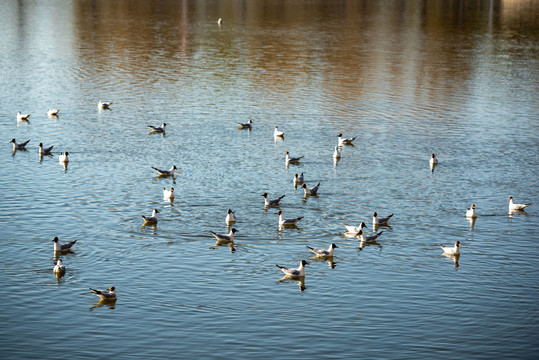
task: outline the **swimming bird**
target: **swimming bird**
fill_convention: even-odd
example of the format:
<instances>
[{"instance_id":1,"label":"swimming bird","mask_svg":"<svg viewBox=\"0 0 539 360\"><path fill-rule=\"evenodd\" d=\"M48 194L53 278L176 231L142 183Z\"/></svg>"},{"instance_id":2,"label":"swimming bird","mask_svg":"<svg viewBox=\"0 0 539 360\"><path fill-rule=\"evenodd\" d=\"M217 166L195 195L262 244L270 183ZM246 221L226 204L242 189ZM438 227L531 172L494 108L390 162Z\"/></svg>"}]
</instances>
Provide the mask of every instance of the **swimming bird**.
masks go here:
<instances>
[{"instance_id":1,"label":"swimming bird","mask_svg":"<svg viewBox=\"0 0 539 360\"><path fill-rule=\"evenodd\" d=\"M141 215L144 220L144 225L151 224L157 224L158 220L156 215L160 212L156 209L153 209L152 214L151 216L147 216Z\"/></svg>"},{"instance_id":2,"label":"swimming bird","mask_svg":"<svg viewBox=\"0 0 539 360\"><path fill-rule=\"evenodd\" d=\"M31 114L23 114L19 111L17 114L17 120L20 121L27 121L30 115Z\"/></svg>"},{"instance_id":3,"label":"swimming bird","mask_svg":"<svg viewBox=\"0 0 539 360\"><path fill-rule=\"evenodd\" d=\"M366 227L365 223L363 222L357 227L349 225L348 224L343 222L343 225L346 227L347 231L347 232L355 234L359 233L362 229Z\"/></svg>"},{"instance_id":4,"label":"swimming bird","mask_svg":"<svg viewBox=\"0 0 539 360\"><path fill-rule=\"evenodd\" d=\"M312 252L318 257L333 257L334 253L334 249L339 247L335 244L333 243L327 248L329 249L316 249L309 246L306 246L306 248L310 250Z\"/></svg>"},{"instance_id":5,"label":"swimming bird","mask_svg":"<svg viewBox=\"0 0 539 360\"><path fill-rule=\"evenodd\" d=\"M303 216L295 218L293 218L285 219L283 214L281 210L274 214L278 214L279 216L279 225L285 226L290 225L296 225L297 222L303 218Z\"/></svg>"},{"instance_id":6,"label":"swimming bird","mask_svg":"<svg viewBox=\"0 0 539 360\"><path fill-rule=\"evenodd\" d=\"M52 150L54 146L49 146L51 147L44 148L42 143L39 143L39 155L43 156L44 155L50 155Z\"/></svg>"},{"instance_id":7,"label":"swimming bird","mask_svg":"<svg viewBox=\"0 0 539 360\"><path fill-rule=\"evenodd\" d=\"M373 242L384 232L382 231L370 236L366 236L364 232L361 230L359 230L357 234L359 236L360 240L360 241Z\"/></svg>"},{"instance_id":8,"label":"swimming bird","mask_svg":"<svg viewBox=\"0 0 539 360\"><path fill-rule=\"evenodd\" d=\"M174 176L174 170L178 169L177 168L176 166L173 166L169 169L171 170L163 170L153 167L151 168L158 172L159 176Z\"/></svg>"},{"instance_id":9,"label":"swimming bird","mask_svg":"<svg viewBox=\"0 0 539 360\"><path fill-rule=\"evenodd\" d=\"M467 217L472 218L476 218L477 216L476 212L475 211L475 206L473 203L469 209L467 209L466 216Z\"/></svg>"},{"instance_id":10,"label":"swimming bird","mask_svg":"<svg viewBox=\"0 0 539 360\"><path fill-rule=\"evenodd\" d=\"M75 244L77 240L71 241L73 242L63 243L65 244L60 243L58 237L54 237L52 241L50 242L54 242L54 251L65 251L71 249L71 247Z\"/></svg>"},{"instance_id":11,"label":"swimming bird","mask_svg":"<svg viewBox=\"0 0 539 360\"><path fill-rule=\"evenodd\" d=\"M154 132L165 133L166 126L167 124L163 122L161 126L156 126L148 125L148 126L151 130L151 132Z\"/></svg>"},{"instance_id":12,"label":"swimming bird","mask_svg":"<svg viewBox=\"0 0 539 360\"><path fill-rule=\"evenodd\" d=\"M69 162L69 158L68 157L69 153L67 151L65 152L60 154L59 157L59 163L64 163L64 164Z\"/></svg>"},{"instance_id":13,"label":"swimming bird","mask_svg":"<svg viewBox=\"0 0 539 360\"><path fill-rule=\"evenodd\" d=\"M174 194L174 189L172 186L168 191L164 186L163 191L163 199L166 200L170 200L170 201L174 200L175 195Z\"/></svg>"},{"instance_id":14,"label":"swimming bird","mask_svg":"<svg viewBox=\"0 0 539 360\"><path fill-rule=\"evenodd\" d=\"M434 154L431 154L430 162L430 166L432 167L437 164L438 164L438 161L436 157L436 154L432 153Z\"/></svg>"},{"instance_id":15,"label":"swimming bird","mask_svg":"<svg viewBox=\"0 0 539 360\"><path fill-rule=\"evenodd\" d=\"M275 126L274 132L274 136L276 137L280 137L284 136L285 133L284 132L279 130L278 127L279 126Z\"/></svg>"},{"instance_id":16,"label":"swimming bird","mask_svg":"<svg viewBox=\"0 0 539 360\"><path fill-rule=\"evenodd\" d=\"M217 23L219 26L222 25L222 18L219 18L217 21Z\"/></svg>"},{"instance_id":17,"label":"swimming bird","mask_svg":"<svg viewBox=\"0 0 539 360\"><path fill-rule=\"evenodd\" d=\"M58 274L56 273L60 274L65 273L66 269L66 268L63 264L62 259L59 258L57 261L57 263L54 267L53 269L53 273Z\"/></svg>"},{"instance_id":18,"label":"swimming bird","mask_svg":"<svg viewBox=\"0 0 539 360\"><path fill-rule=\"evenodd\" d=\"M296 172L296 174L294 174L294 183L296 184L303 183L304 181L304 175L302 172L299 176Z\"/></svg>"},{"instance_id":19,"label":"swimming bird","mask_svg":"<svg viewBox=\"0 0 539 360\"><path fill-rule=\"evenodd\" d=\"M338 134L338 144L339 146L348 145L352 145L352 143L356 138L357 137L348 138L344 138L343 139L342 134Z\"/></svg>"},{"instance_id":20,"label":"swimming bird","mask_svg":"<svg viewBox=\"0 0 539 360\"><path fill-rule=\"evenodd\" d=\"M306 265L310 264L306 261L302 260L298 268L289 268L281 266L277 264L276 265L286 276L295 277L304 277L305 275L305 265Z\"/></svg>"},{"instance_id":21,"label":"swimming bird","mask_svg":"<svg viewBox=\"0 0 539 360\"><path fill-rule=\"evenodd\" d=\"M231 228L228 234L219 234L212 231L210 231L213 236L217 239L216 245L233 243L234 239L234 235L238 230L234 228Z\"/></svg>"},{"instance_id":22,"label":"swimming bird","mask_svg":"<svg viewBox=\"0 0 539 360\"><path fill-rule=\"evenodd\" d=\"M460 242L458 241L456 241L454 247L447 247L440 244L440 246L444 252L444 254L453 255L460 255Z\"/></svg>"},{"instance_id":23,"label":"swimming bird","mask_svg":"<svg viewBox=\"0 0 539 360\"><path fill-rule=\"evenodd\" d=\"M334 150L333 157L337 159L341 158L341 151L340 151L338 146L335 146Z\"/></svg>"},{"instance_id":24,"label":"swimming bird","mask_svg":"<svg viewBox=\"0 0 539 360\"><path fill-rule=\"evenodd\" d=\"M230 209L228 209L227 212L226 219L225 217L225 222L229 224L236 222L236 220L235 211L233 211Z\"/></svg>"},{"instance_id":25,"label":"swimming bird","mask_svg":"<svg viewBox=\"0 0 539 360\"><path fill-rule=\"evenodd\" d=\"M91 291L98 296L103 300L111 301L115 301L117 298L117 296L114 285L108 288L110 289L104 290L97 290L90 288Z\"/></svg>"},{"instance_id":26,"label":"swimming bird","mask_svg":"<svg viewBox=\"0 0 539 360\"><path fill-rule=\"evenodd\" d=\"M373 215L373 225L380 225L387 224L389 220L393 215L393 214L390 215L386 217L378 217L377 212L374 212Z\"/></svg>"},{"instance_id":27,"label":"swimming bird","mask_svg":"<svg viewBox=\"0 0 539 360\"><path fill-rule=\"evenodd\" d=\"M312 188L309 189L305 183L302 186L302 187L304 190L304 195L317 195L317 192L320 186L320 181L317 185Z\"/></svg>"},{"instance_id":28,"label":"swimming bird","mask_svg":"<svg viewBox=\"0 0 539 360\"><path fill-rule=\"evenodd\" d=\"M51 117L58 116L58 114L60 110L61 109L48 109L47 112L48 117Z\"/></svg>"},{"instance_id":29,"label":"swimming bird","mask_svg":"<svg viewBox=\"0 0 539 360\"><path fill-rule=\"evenodd\" d=\"M285 154L286 155L285 160L287 164L294 163L299 163L299 161L305 156L297 157L290 157L288 150Z\"/></svg>"},{"instance_id":30,"label":"swimming bird","mask_svg":"<svg viewBox=\"0 0 539 360\"><path fill-rule=\"evenodd\" d=\"M261 195L262 197L263 195L265 202L265 206L275 206L279 205L279 202L286 196L284 195L276 199L268 199L268 195L266 192Z\"/></svg>"},{"instance_id":31,"label":"swimming bird","mask_svg":"<svg viewBox=\"0 0 539 360\"><path fill-rule=\"evenodd\" d=\"M98 109L102 110L105 109L110 109L110 107L112 104L112 102L104 102L100 100L98 103Z\"/></svg>"},{"instance_id":32,"label":"swimming bird","mask_svg":"<svg viewBox=\"0 0 539 360\"><path fill-rule=\"evenodd\" d=\"M531 205L531 203L523 204L517 204L513 202L513 197L511 196L507 198L509 201L509 211L521 211L525 209L527 207Z\"/></svg>"},{"instance_id":33,"label":"swimming bird","mask_svg":"<svg viewBox=\"0 0 539 360\"><path fill-rule=\"evenodd\" d=\"M17 143L15 139L11 139L11 141L9 141L13 143L13 150L20 150L25 149L25 147L28 143L30 140L30 139L26 141L21 143Z\"/></svg>"},{"instance_id":34,"label":"swimming bird","mask_svg":"<svg viewBox=\"0 0 539 360\"><path fill-rule=\"evenodd\" d=\"M239 128L244 129L251 129L252 127L253 121L249 120L248 121L247 123L237 123L239 127Z\"/></svg>"}]
</instances>

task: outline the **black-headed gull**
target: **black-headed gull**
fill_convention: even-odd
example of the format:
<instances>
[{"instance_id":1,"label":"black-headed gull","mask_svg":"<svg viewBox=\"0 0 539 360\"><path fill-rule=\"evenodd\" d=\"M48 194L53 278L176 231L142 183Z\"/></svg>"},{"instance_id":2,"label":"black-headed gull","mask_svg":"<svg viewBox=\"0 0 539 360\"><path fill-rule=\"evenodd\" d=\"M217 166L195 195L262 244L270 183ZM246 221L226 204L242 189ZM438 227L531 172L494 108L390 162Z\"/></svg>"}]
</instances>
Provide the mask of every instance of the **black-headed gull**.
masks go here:
<instances>
[{"instance_id":1,"label":"black-headed gull","mask_svg":"<svg viewBox=\"0 0 539 360\"><path fill-rule=\"evenodd\" d=\"M430 166L432 167L437 164L438 164L438 161L436 157L436 154L432 153L434 154L431 154L430 162Z\"/></svg>"},{"instance_id":2,"label":"black-headed gull","mask_svg":"<svg viewBox=\"0 0 539 360\"><path fill-rule=\"evenodd\" d=\"M228 234L219 234L212 231L210 231L213 236L217 239L216 245L227 244L233 243L234 241L234 234L239 231L235 228L231 228Z\"/></svg>"},{"instance_id":3,"label":"black-headed gull","mask_svg":"<svg viewBox=\"0 0 539 360\"><path fill-rule=\"evenodd\" d=\"M97 290L90 288L91 291L98 296L103 300L105 300L112 301L117 299L117 296L116 291L114 286L110 286L108 290L103 290L97 289Z\"/></svg>"},{"instance_id":4,"label":"black-headed gull","mask_svg":"<svg viewBox=\"0 0 539 360\"><path fill-rule=\"evenodd\" d=\"M302 260L298 268L289 268L281 266L277 264L276 265L286 276L295 277L304 277L305 275L305 265L306 265L310 264L306 261Z\"/></svg>"},{"instance_id":5,"label":"black-headed gull","mask_svg":"<svg viewBox=\"0 0 539 360\"><path fill-rule=\"evenodd\" d=\"M222 18L219 18L217 21L217 23L219 26L222 25L223 21L222 22Z\"/></svg>"},{"instance_id":6,"label":"black-headed gull","mask_svg":"<svg viewBox=\"0 0 539 360\"><path fill-rule=\"evenodd\" d=\"M153 215L149 216L141 215L144 220L144 224L157 224L158 220L157 217L157 213L159 213L160 212L156 209L153 209L152 214Z\"/></svg>"},{"instance_id":7,"label":"black-headed gull","mask_svg":"<svg viewBox=\"0 0 539 360\"><path fill-rule=\"evenodd\" d=\"M67 151L65 152L60 154L59 157L59 163L64 163L64 164L69 162L69 156L68 158L69 153Z\"/></svg>"},{"instance_id":8,"label":"black-headed gull","mask_svg":"<svg viewBox=\"0 0 539 360\"><path fill-rule=\"evenodd\" d=\"M472 204L470 208L466 210L466 217L471 218L476 218L477 216L475 209L475 204Z\"/></svg>"},{"instance_id":9,"label":"black-headed gull","mask_svg":"<svg viewBox=\"0 0 539 360\"><path fill-rule=\"evenodd\" d=\"M19 111L17 114L17 120L20 121L27 121L30 116L30 114L23 114Z\"/></svg>"},{"instance_id":10,"label":"black-headed gull","mask_svg":"<svg viewBox=\"0 0 539 360\"><path fill-rule=\"evenodd\" d=\"M316 195L318 190L320 186L320 181L317 185L312 188L310 188L304 183L302 186L302 187L304 190L304 195Z\"/></svg>"},{"instance_id":11,"label":"black-headed gull","mask_svg":"<svg viewBox=\"0 0 539 360\"><path fill-rule=\"evenodd\" d=\"M236 222L236 220L235 211L232 211L230 208L229 210L228 208L227 213L225 220L226 223L229 224Z\"/></svg>"},{"instance_id":12,"label":"black-headed gull","mask_svg":"<svg viewBox=\"0 0 539 360\"><path fill-rule=\"evenodd\" d=\"M348 138L344 138L343 139L342 134L338 134L338 144L339 146L348 145L352 145L352 143L356 138L357 137Z\"/></svg>"},{"instance_id":13,"label":"black-headed gull","mask_svg":"<svg viewBox=\"0 0 539 360\"><path fill-rule=\"evenodd\" d=\"M98 103L98 109L102 110L105 109L110 109L110 107L112 104L112 102L108 102L100 101Z\"/></svg>"},{"instance_id":14,"label":"black-headed gull","mask_svg":"<svg viewBox=\"0 0 539 360\"><path fill-rule=\"evenodd\" d=\"M65 265L63 265L62 259L58 259L56 264L53 269L53 273L57 274L61 274L65 273L66 269Z\"/></svg>"},{"instance_id":15,"label":"black-headed gull","mask_svg":"<svg viewBox=\"0 0 539 360\"><path fill-rule=\"evenodd\" d=\"M164 200L168 200L170 201L174 200L175 195L174 194L174 189L172 186L168 191L164 186L163 191L163 198Z\"/></svg>"},{"instance_id":16,"label":"black-headed gull","mask_svg":"<svg viewBox=\"0 0 539 360\"><path fill-rule=\"evenodd\" d=\"M15 139L11 139L11 141L9 142L13 143L13 150L20 150L25 149L25 147L28 143L30 140L30 139L24 142L18 143L17 143Z\"/></svg>"},{"instance_id":17,"label":"black-headed gull","mask_svg":"<svg viewBox=\"0 0 539 360\"><path fill-rule=\"evenodd\" d=\"M294 184L299 184L304 182L304 175L302 172L299 176L296 172L296 174L294 174Z\"/></svg>"},{"instance_id":18,"label":"black-headed gull","mask_svg":"<svg viewBox=\"0 0 539 360\"><path fill-rule=\"evenodd\" d=\"M393 215L393 214L390 215L386 217L378 217L377 212L374 212L373 215L373 225L380 225L387 224L390 219Z\"/></svg>"},{"instance_id":19,"label":"black-headed gull","mask_svg":"<svg viewBox=\"0 0 539 360\"><path fill-rule=\"evenodd\" d=\"M274 136L276 137L280 137L284 136L285 133L284 132L279 130L278 127L279 126L275 126L274 132Z\"/></svg>"},{"instance_id":20,"label":"black-headed gull","mask_svg":"<svg viewBox=\"0 0 539 360\"><path fill-rule=\"evenodd\" d=\"M458 241L456 241L454 247L447 247L440 244L440 246L444 252L444 254L453 255L460 255L460 242Z\"/></svg>"},{"instance_id":21,"label":"black-headed gull","mask_svg":"<svg viewBox=\"0 0 539 360\"><path fill-rule=\"evenodd\" d=\"M357 234L357 236L359 236L360 241L371 242L372 242L376 241L379 236L384 232L382 231L370 236L366 236L363 230L359 230Z\"/></svg>"},{"instance_id":22,"label":"black-headed gull","mask_svg":"<svg viewBox=\"0 0 539 360\"><path fill-rule=\"evenodd\" d=\"M509 201L509 211L521 211L525 209L527 207L531 205L531 203L523 204L517 204L513 202L513 197L511 196L507 198Z\"/></svg>"},{"instance_id":23,"label":"black-headed gull","mask_svg":"<svg viewBox=\"0 0 539 360\"><path fill-rule=\"evenodd\" d=\"M71 241L73 242L63 243L65 244L60 243L58 237L54 237L52 241L51 239L51 242L54 242L54 251L65 251L71 249L71 247L75 244L77 240Z\"/></svg>"},{"instance_id":24,"label":"black-headed gull","mask_svg":"<svg viewBox=\"0 0 539 360\"><path fill-rule=\"evenodd\" d=\"M318 257L333 257L334 253L334 249L339 247L335 244L333 243L326 249L318 249L307 246L305 247L308 249L312 252Z\"/></svg>"},{"instance_id":25,"label":"black-headed gull","mask_svg":"<svg viewBox=\"0 0 539 360\"><path fill-rule=\"evenodd\" d=\"M166 123L162 123L161 126L156 126L148 125L148 129L149 127L151 130L151 132L155 132L164 133L166 130Z\"/></svg>"},{"instance_id":26,"label":"black-headed gull","mask_svg":"<svg viewBox=\"0 0 539 360\"><path fill-rule=\"evenodd\" d=\"M239 128L242 129L251 129L252 127L253 122L254 121L250 120L249 119L247 123L237 123Z\"/></svg>"},{"instance_id":27,"label":"black-headed gull","mask_svg":"<svg viewBox=\"0 0 539 360\"><path fill-rule=\"evenodd\" d=\"M278 214L279 216L279 225L285 226L288 225L294 225L303 218L303 216L295 218L293 218L285 219L283 214L281 210L274 214Z\"/></svg>"},{"instance_id":28,"label":"black-headed gull","mask_svg":"<svg viewBox=\"0 0 539 360\"><path fill-rule=\"evenodd\" d=\"M340 151L338 146L335 146L333 156L336 160L337 159L341 158L341 151Z\"/></svg>"},{"instance_id":29,"label":"black-headed gull","mask_svg":"<svg viewBox=\"0 0 539 360\"><path fill-rule=\"evenodd\" d=\"M169 169L171 170L163 170L153 167L151 168L158 172L159 176L174 176L174 170L178 169L177 168L176 166L173 166Z\"/></svg>"},{"instance_id":30,"label":"black-headed gull","mask_svg":"<svg viewBox=\"0 0 539 360\"><path fill-rule=\"evenodd\" d=\"M266 192L261 195L262 197L263 195L265 202L265 206L275 206L279 205L279 202L286 196L284 195L283 195L275 199L268 199L268 195Z\"/></svg>"},{"instance_id":31,"label":"black-headed gull","mask_svg":"<svg viewBox=\"0 0 539 360\"><path fill-rule=\"evenodd\" d=\"M48 109L47 112L48 117L54 117L58 116L60 109Z\"/></svg>"},{"instance_id":32,"label":"black-headed gull","mask_svg":"<svg viewBox=\"0 0 539 360\"><path fill-rule=\"evenodd\" d=\"M51 147L44 148L42 143L39 143L39 154L40 156L47 155L51 155L51 150L52 150L54 146L49 146Z\"/></svg>"},{"instance_id":33,"label":"black-headed gull","mask_svg":"<svg viewBox=\"0 0 539 360\"><path fill-rule=\"evenodd\" d=\"M365 223L363 222L362 222L356 227L343 222L343 224L346 228L348 233L356 234L361 230L366 227Z\"/></svg>"},{"instance_id":34,"label":"black-headed gull","mask_svg":"<svg viewBox=\"0 0 539 360\"><path fill-rule=\"evenodd\" d=\"M288 150L285 154L285 160L287 164L299 163L299 161L305 156L295 157L290 157Z\"/></svg>"}]
</instances>

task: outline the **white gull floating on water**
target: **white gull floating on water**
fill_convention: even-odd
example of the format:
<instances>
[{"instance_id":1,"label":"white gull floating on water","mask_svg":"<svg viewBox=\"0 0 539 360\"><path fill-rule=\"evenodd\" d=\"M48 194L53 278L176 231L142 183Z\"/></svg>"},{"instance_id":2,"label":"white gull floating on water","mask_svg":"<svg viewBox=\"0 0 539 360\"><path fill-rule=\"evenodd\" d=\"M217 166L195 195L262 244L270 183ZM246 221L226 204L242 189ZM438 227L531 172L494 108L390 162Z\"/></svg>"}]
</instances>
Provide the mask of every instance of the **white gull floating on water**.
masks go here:
<instances>
[{"instance_id":1,"label":"white gull floating on water","mask_svg":"<svg viewBox=\"0 0 539 360\"><path fill-rule=\"evenodd\" d=\"M281 210L279 210L276 214L280 215L279 216L279 225L285 226L288 225L294 225L303 218L303 216L295 218L293 218L285 219L283 214Z\"/></svg>"},{"instance_id":2,"label":"white gull floating on water","mask_svg":"<svg viewBox=\"0 0 539 360\"><path fill-rule=\"evenodd\" d=\"M467 208L466 217L471 218L476 218L477 216L475 209L475 204L472 204L470 208L468 210Z\"/></svg>"},{"instance_id":3,"label":"white gull floating on water","mask_svg":"<svg viewBox=\"0 0 539 360\"><path fill-rule=\"evenodd\" d=\"M30 139L24 142L19 143L18 144L14 138L9 142L13 143L13 150L20 150L25 149L25 147L28 143L30 140Z\"/></svg>"},{"instance_id":4,"label":"white gull floating on water","mask_svg":"<svg viewBox=\"0 0 539 360\"><path fill-rule=\"evenodd\" d=\"M513 198L512 196L511 196L507 198L509 201L509 211L521 211L525 209L527 207L531 205L531 203L523 204L518 204L514 203Z\"/></svg>"},{"instance_id":5,"label":"white gull floating on water","mask_svg":"<svg viewBox=\"0 0 539 360\"><path fill-rule=\"evenodd\" d=\"M51 147L44 148L42 143L39 143L39 155L43 156L44 155L51 155L51 150L52 150L54 146L49 146Z\"/></svg>"},{"instance_id":6,"label":"white gull floating on water","mask_svg":"<svg viewBox=\"0 0 539 360\"><path fill-rule=\"evenodd\" d=\"M343 224L346 228L348 233L356 234L360 232L359 231L366 227L365 223L363 222L358 226L357 227L349 225L348 224L343 222Z\"/></svg>"},{"instance_id":7,"label":"white gull floating on water","mask_svg":"<svg viewBox=\"0 0 539 360\"><path fill-rule=\"evenodd\" d=\"M67 151L65 152L60 154L59 157L59 163L68 163L69 161L69 156L68 158L69 153Z\"/></svg>"},{"instance_id":8,"label":"white gull floating on water","mask_svg":"<svg viewBox=\"0 0 539 360\"><path fill-rule=\"evenodd\" d=\"M317 195L317 192L320 186L320 181L317 185L312 188L310 188L304 183L302 186L302 187L304 190L304 195Z\"/></svg>"},{"instance_id":9,"label":"white gull floating on water","mask_svg":"<svg viewBox=\"0 0 539 360\"><path fill-rule=\"evenodd\" d=\"M378 217L377 212L374 212L373 215L373 225L380 225L387 224L390 219L393 215L393 214L390 215L386 217Z\"/></svg>"},{"instance_id":10,"label":"white gull floating on water","mask_svg":"<svg viewBox=\"0 0 539 360\"><path fill-rule=\"evenodd\" d=\"M117 296L116 291L114 286L110 286L108 290L103 290L97 289L97 290L90 288L91 291L98 296L103 300L107 300L109 301L116 300Z\"/></svg>"},{"instance_id":11,"label":"white gull floating on water","mask_svg":"<svg viewBox=\"0 0 539 360\"><path fill-rule=\"evenodd\" d=\"M23 114L19 111L17 114L17 120L20 121L27 121L30 116L30 114Z\"/></svg>"},{"instance_id":12,"label":"white gull floating on water","mask_svg":"<svg viewBox=\"0 0 539 360\"><path fill-rule=\"evenodd\" d=\"M156 209L153 209L152 214L153 215L149 216L141 215L144 220L144 225L149 224L157 224L158 220L157 217L157 213L159 213L160 212Z\"/></svg>"},{"instance_id":13,"label":"white gull floating on water","mask_svg":"<svg viewBox=\"0 0 539 360\"><path fill-rule=\"evenodd\" d=\"M58 237L54 237L52 241L50 242L54 242L54 251L63 251L71 249L71 247L75 244L77 240L75 240L71 242L62 244L61 242L60 244Z\"/></svg>"},{"instance_id":14,"label":"white gull floating on water","mask_svg":"<svg viewBox=\"0 0 539 360\"><path fill-rule=\"evenodd\" d=\"M342 134L338 134L338 144L339 146L348 145L352 145L353 141L357 138L356 137L348 138L344 138L343 139Z\"/></svg>"},{"instance_id":15,"label":"white gull floating on water","mask_svg":"<svg viewBox=\"0 0 539 360\"><path fill-rule=\"evenodd\" d=\"M300 160L305 156L295 157L291 157L288 151L285 154L285 158L286 164L290 164L294 163L295 164L300 162Z\"/></svg>"},{"instance_id":16,"label":"white gull floating on water","mask_svg":"<svg viewBox=\"0 0 539 360\"><path fill-rule=\"evenodd\" d=\"M318 257L333 257L334 253L334 249L339 247L335 244L333 243L326 249L318 249L307 246L305 247L308 249L312 252Z\"/></svg>"},{"instance_id":17,"label":"white gull floating on water","mask_svg":"<svg viewBox=\"0 0 539 360\"><path fill-rule=\"evenodd\" d=\"M226 219L225 217L225 222L228 224L235 223L236 221L235 211L233 211L230 209L228 209L227 212Z\"/></svg>"},{"instance_id":18,"label":"white gull floating on water","mask_svg":"<svg viewBox=\"0 0 539 360\"><path fill-rule=\"evenodd\" d=\"M279 205L279 202L286 196L284 195L283 195L275 199L268 199L268 195L265 191L261 196L263 196L265 201L265 206L275 206Z\"/></svg>"},{"instance_id":19,"label":"white gull floating on water","mask_svg":"<svg viewBox=\"0 0 539 360\"><path fill-rule=\"evenodd\" d=\"M174 170L178 169L177 168L176 166L173 166L169 169L171 170L164 170L153 167L151 168L158 172L159 176L174 176Z\"/></svg>"},{"instance_id":20,"label":"white gull floating on water","mask_svg":"<svg viewBox=\"0 0 539 360\"><path fill-rule=\"evenodd\" d=\"M217 239L216 245L233 243L234 239L234 235L238 230L234 228L231 228L228 234L219 234L212 231L210 231L213 236Z\"/></svg>"},{"instance_id":21,"label":"white gull floating on water","mask_svg":"<svg viewBox=\"0 0 539 360\"><path fill-rule=\"evenodd\" d=\"M162 123L161 126L156 126L148 125L148 129L149 127L151 130L151 132L165 133L166 129L166 123Z\"/></svg>"},{"instance_id":22,"label":"white gull floating on water","mask_svg":"<svg viewBox=\"0 0 539 360\"><path fill-rule=\"evenodd\" d=\"M306 260L302 260L298 268L289 268L281 266L277 264L276 265L286 276L297 277L304 277L305 275L305 265L309 264Z\"/></svg>"},{"instance_id":23,"label":"white gull floating on water","mask_svg":"<svg viewBox=\"0 0 539 360\"><path fill-rule=\"evenodd\" d=\"M110 107L112 104L112 102L108 102L100 101L98 103L98 109L101 110L106 109L110 109Z\"/></svg>"},{"instance_id":24,"label":"white gull floating on water","mask_svg":"<svg viewBox=\"0 0 539 360\"><path fill-rule=\"evenodd\" d=\"M454 247L447 247L440 244L440 246L444 252L444 254L453 255L460 255L460 242L458 241L456 241Z\"/></svg>"}]
</instances>

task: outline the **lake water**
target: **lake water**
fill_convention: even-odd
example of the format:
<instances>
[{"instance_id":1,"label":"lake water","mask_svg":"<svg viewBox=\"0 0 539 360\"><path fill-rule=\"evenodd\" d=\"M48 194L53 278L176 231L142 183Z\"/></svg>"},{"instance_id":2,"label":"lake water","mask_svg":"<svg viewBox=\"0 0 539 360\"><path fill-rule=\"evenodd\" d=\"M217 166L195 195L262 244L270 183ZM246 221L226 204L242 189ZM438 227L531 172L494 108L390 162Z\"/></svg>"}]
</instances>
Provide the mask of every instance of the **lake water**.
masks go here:
<instances>
[{"instance_id":1,"label":"lake water","mask_svg":"<svg viewBox=\"0 0 539 360\"><path fill-rule=\"evenodd\" d=\"M539 2L523 1L6 1L0 2L0 192L2 295L0 346L3 359L93 358L98 357L288 359L333 358L449 359L536 358L539 348L538 152L539 148ZM356 224L364 220L371 235L373 211L383 216L395 213L376 244L361 245L357 238L344 236L343 222ZM211 231L226 233L225 214L229 207L237 212L235 250L215 244ZM63 242L77 240L72 252L61 255L68 272L58 281L52 271L55 257L51 240L55 235ZM275 264L296 267L303 258L309 261L304 282L285 280ZM115 304L102 304L88 289L115 286L119 297ZM304 173L308 187L321 183L318 197L306 197L292 182L295 173ZM313 258L305 246L324 248L337 243L333 264ZM338 163L332 157L338 134L357 137L353 146L344 146ZM287 217L304 216L296 228L278 229L278 209ZM461 241L460 261L443 256L439 244L450 245ZM508 214L508 196L533 204L524 212ZM264 209L262 192L274 197L285 195L280 207ZM176 178L158 178L152 167L166 168L177 166ZM158 226L143 226L142 217L157 208ZM11 139L31 140L24 151L12 152ZM464 213L473 202L479 215L472 227ZM166 135L150 134L146 126L167 123ZM285 166L285 152L304 157L299 165ZM175 202L163 201L162 188L175 187ZM54 147L52 156L38 157L38 143ZM57 162L59 152L71 154L67 169ZM97 111L98 100L112 101L111 110ZM436 153L440 163L432 172L429 166L430 153ZM17 122L17 111L31 114L28 122ZM47 118L48 108L61 108L58 118ZM274 126L286 132L283 139L273 139ZM236 128L249 120L255 122L251 131Z\"/></svg>"}]
</instances>

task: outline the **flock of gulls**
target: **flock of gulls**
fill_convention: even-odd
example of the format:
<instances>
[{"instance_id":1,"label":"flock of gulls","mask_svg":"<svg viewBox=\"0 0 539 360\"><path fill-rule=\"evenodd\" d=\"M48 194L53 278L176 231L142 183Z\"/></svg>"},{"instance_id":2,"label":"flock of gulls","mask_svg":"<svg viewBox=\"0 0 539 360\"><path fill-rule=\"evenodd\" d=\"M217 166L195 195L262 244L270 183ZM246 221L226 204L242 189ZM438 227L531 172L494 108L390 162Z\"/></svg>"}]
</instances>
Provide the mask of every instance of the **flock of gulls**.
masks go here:
<instances>
[{"instance_id":1,"label":"flock of gulls","mask_svg":"<svg viewBox=\"0 0 539 360\"><path fill-rule=\"evenodd\" d=\"M378 216L377 212L373 212L372 218L373 232L370 236L366 234L366 225L363 221L357 226L342 223L346 229L345 236L356 237L360 242L360 249L368 243L376 243L377 239L382 235L383 231L377 232L380 226L387 226L393 214L384 217ZM225 234L221 234L211 231L216 240L215 246L228 245L234 252L234 234L239 231L233 227L237 220L234 210L228 209L225 219L229 231ZM52 271L58 280L66 274L66 267L59 255L71 252L76 242L60 243L58 237L54 237L53 241L56 264ZM305 267L310 263L305 260L301 260L297 268L276 265L284 274L280 281L290 280L299 281L301 291L304 289ZM326 248L319 249L306 246L307 250L313 253L316 259L326 260L332 268L334 252L338 246L333 243ZM107 290L89 289L100 298L100 303L114 303L117 298L115 286L110 286ZM320 187L320 183L313 187L308 187L304 181L304 174L295 173L293 181L295 187L301 185L304 191L305 196L317 195ZM335 161L340 160L343 146L352 145L356 137L344 138L342 134L338 134L338 143L334 150L333 156ZM280 208L275 214L279 216L278 221L279 228L294 227L304 217L286 218ZM456 241L453 247L440 245L443 255L454 258L457 267L460 254L460 241ZM260 195L264 198L264 205L266 209L272 207L279 207L284 195L272 199L266 192ZM142 215L143 226L157 226L159 209L153 209L152 215ZM509 203L509 212L523 211L531 203L521 204L514 203L513 197L508 197ZM174 177L176 166L172 165L169 170L152 167L157 173L159 177ZM303 156L292 157L287 150L285 154L285 165L301 163ZM39 157L52 156L53 146L45 147L39 142ZM174 188L165 188L163 190L163 199L171 203L174 201ZM25 150L29 140L20 143L12 138L13 152ZM167 124L162 122L161 126L148 125L151 133L165 133ZM471 221L475 222L477 214L473 203L464 215ZM66 167L69 160L67 151L59 154L58 161ZM431 172L439 162L436 155L432 153L429 161ZM246 123L238 123L238 128L251 130L254 122L250 120ZM110 109L112 102L99 101L98 110ZM28 121L30 114L17 113L17 122ZM276 139L284 136L285 132L275 126L273 134ZM60 109L48 109L46 114L50 117L58 117Z\"/></svg>"}]
</instances>

